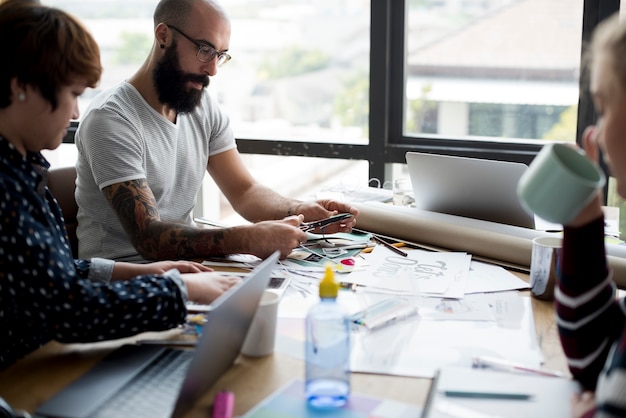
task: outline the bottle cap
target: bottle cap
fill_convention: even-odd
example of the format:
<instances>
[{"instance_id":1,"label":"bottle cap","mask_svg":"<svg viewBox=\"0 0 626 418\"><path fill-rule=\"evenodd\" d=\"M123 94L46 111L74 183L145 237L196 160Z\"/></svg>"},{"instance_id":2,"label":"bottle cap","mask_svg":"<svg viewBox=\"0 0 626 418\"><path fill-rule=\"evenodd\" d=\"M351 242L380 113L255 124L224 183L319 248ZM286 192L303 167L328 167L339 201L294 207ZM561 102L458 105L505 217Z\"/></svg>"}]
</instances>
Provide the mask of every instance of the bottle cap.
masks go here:
<instances>
[{"instance_id":1,"label":"bottle cap","mask_svg":"<svg viewBox=\"0 0 626 418\"><path fill-rule=\"evenodd\" d=\"M320 283L319 288L319 294L320 298L336 298L338 294L339 286L334 277L334 272L331 266L328 263L325 268L325 273L323 278Z\"/></svg>"}]
</instances>

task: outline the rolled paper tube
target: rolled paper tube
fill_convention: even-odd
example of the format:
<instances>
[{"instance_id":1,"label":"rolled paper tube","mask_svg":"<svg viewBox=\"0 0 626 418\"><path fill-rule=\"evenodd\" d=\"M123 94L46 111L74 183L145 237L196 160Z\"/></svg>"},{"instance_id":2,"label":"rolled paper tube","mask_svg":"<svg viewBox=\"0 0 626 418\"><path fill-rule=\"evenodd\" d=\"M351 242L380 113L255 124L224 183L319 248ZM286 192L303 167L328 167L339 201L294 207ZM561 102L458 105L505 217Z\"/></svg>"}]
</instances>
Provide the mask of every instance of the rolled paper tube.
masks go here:
<instances>
[{"instance_id":1,"label":"rolled paper tube","mask_svg":"<svg viewBox=\"0 0 626 418\"><path fill-rule=\"evenodd\" d=\"M515 226L445 214L420 210L414 208L394 206L378 202L353 202L352 205L357 207L360 213L357 219L357 228L439 250L466 252L472 255L475 259L495 263L503 266L528 272L532 253L532 239L539 236L554 236L554 233L523 228ZM620 288L626 288L626 246L607 244L608 262L613 271L613 278Z\"/></svg>"}]
</instances>

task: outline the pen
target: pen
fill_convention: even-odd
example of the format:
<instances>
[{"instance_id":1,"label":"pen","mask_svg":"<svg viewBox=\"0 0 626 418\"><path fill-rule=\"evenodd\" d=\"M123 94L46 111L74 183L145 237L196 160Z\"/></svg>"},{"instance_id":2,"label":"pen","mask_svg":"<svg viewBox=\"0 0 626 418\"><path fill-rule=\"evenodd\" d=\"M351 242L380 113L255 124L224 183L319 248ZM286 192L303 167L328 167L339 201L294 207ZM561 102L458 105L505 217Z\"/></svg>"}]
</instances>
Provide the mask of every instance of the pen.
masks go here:
<instances>
[{"instance_id":1,"label":"pen","mask_svg":"<svg viewBox=\"0 0 626 418\"><path fill-rule=\"evenodd\" d=\"M374 240L386 247L397 254L406 257L409 255L407 253L387 242L378 236L373 234L372 237Z\"/></svg>"},{"instance_id":2,"label":"pen","mask_svg":"<svg viewBox=\"0 0 626 418\"><path fill-rule=\"evenodd\" d=\"M386 298L371 305L361 311L354 314L350 317L351 321L362 325L364 318L373 316L389 310L401 304L403 304L402 300L394 298Z\"/></svg>"},{"instance_id":3,"label":"pen","mask_svg":"<svg viewBox=\"0 0 626 418\"><path fill-rule=\"evenodd\" d=\"M538 369L496 358L479 356L472 359L472 368L485 368L509 372L515 372L528 373L552 377L567 377L562 373L557 371Z\"/></svg>"},{"instance_id":4,"label":"pen","mask_svg":"<svg viewBox=\"0 0 626 418\"><path fill-rule=\"evenodd\" d=\"M366 327L370 331L377 330L386 327L395 323L412 317L418 314L418 310L414 307L408 307L389 316L380 317L373 321L363 322L360 324Z\"/></svg>"},{"instance_id":5,"label":"pen","mask_svg":"<svg viewBox=\"0 0 626 418\"><path fill-rule=\"evenodd\" d=\"M489 392L460 391L450 390L444 390L443 394L448 397L474 398L487 399L495 399L518 400L526 400L531 399L532 395L520 393Z\"/></svg>"}]
</instances>

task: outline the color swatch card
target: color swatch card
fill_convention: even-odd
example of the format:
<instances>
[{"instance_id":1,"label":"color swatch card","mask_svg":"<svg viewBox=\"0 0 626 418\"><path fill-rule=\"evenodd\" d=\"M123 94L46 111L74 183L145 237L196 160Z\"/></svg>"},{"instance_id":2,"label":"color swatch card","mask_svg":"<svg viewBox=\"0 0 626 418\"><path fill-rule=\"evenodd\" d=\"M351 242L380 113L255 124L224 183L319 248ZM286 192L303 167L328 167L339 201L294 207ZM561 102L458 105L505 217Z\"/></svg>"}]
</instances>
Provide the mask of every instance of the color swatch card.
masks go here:
<instances>
[{"instance_id":1,"label":"color swatch card","mask_svg":"<svg viewBox=\"0 0 626 418\"><path fill-rule=\"evenodd\" d=\"M308 407L304 391L304 382L298 379L294 379L264 400L246 414L242 418L315 418L319 417L328 418L377 418L381 417L392 418L413 418L421 416L422 408L416 405L385 399L380 399L358 394L352 393L348 404L341 408L321 411Z\"/></svg>"}]
</instances>

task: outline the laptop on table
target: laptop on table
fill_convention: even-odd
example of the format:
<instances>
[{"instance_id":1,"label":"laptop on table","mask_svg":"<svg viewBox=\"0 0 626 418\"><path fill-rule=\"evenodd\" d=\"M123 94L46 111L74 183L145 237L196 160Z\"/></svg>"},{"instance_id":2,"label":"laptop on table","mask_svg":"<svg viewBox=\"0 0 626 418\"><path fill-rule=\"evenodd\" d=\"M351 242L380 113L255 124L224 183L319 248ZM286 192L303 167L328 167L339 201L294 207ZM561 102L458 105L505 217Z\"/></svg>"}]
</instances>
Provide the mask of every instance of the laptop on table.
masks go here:
<instances>
[{"instance_id":1,"label":"laptop on table","mask_svg":"<svg viewBox=\"0 0 626 418\"><path fill-rule=\"evenodd\" d=\"M534 229L535 227L534 215L528 213L522 206L516 193L517 184L521 176L528 168L525 164L519 163L433 154L414 152L407 152L406 159L415 199L415 204L418 209L449 214Z\"/></svg>"},{"instance_id":2,"label":"laptop on table","mask_svg":"<svg viewBox=\"0 0 626 418\"><path fill-rule=\"evenodd\" d=\"M115 350L88 372L38 408L34 416L43 418L132 417L183 417L233 363L238 356L263 293L269 283L272 270L275 266L280 254L276 252L261 263L244 279L215 300L195 349L191 351L151 345L125 345Z\"/></svg>"}]
</instances>

